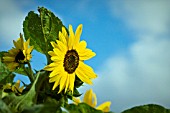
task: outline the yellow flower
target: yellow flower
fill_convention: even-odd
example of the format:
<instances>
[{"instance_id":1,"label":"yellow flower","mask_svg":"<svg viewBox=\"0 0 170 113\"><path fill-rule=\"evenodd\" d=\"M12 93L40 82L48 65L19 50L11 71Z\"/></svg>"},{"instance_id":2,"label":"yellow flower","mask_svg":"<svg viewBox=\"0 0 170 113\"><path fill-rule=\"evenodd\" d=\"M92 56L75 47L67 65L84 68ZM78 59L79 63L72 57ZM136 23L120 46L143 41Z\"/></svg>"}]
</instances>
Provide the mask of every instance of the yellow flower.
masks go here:
<instances>
[{"instance_id":1,"label":"yellow flower","mask_svg":"<svg viewBox=\"0 0 170 113\"><path fill-rule=\"evenodd\" d=\"M69 37L68 35L65 28L63 26L62 28L62 32L59 32L59 40L56 40L56 44L55 42L51 42L51 44L53 47L53 51L49 51L48 53L51 57L52 63L48 65L44 68L47 71L52 71L49 76L50 77L49 82L55 82L52 89L54 90L58 85L59 87L59 94L65 87L65 93L67 90L73 92L74 86L75 76L77 75L78 78L82 81L88 84L92 84L91 78L92 79L97 77L92 68L84 63L84 60L87 60L91 58L96 55L92 50L86 48L86 41L80 41L80 37L82 32L82 24L80 24L77 28L75 33L74 35L73 29L71 25L69 25Z\"/></svg>"},{"instance_id":2,"label":"yellow flower","mask_svg":"<svg viewBox=\"0 0 170 113\"><path fill-rule=\"evenodd\" d=\"M31 53L33 49L33 46L30 46L30 48L28 48L30 41L30 39L28 39L25 43L22 36L20 33L20 39L19 37L17 41L13 41L15 47L13 47L10 51L9 49L8 53L4 53L3 62L4 63L5 63L9 70L12 71L16 69L16 67L20 66L18 65L20 64L28 62L32 57Z\"/></svg>"},{"instance_id":3,"label":"yellow flower","mask_svg":"<svg viewBox=\"0 0 170 113\"><path fill-rule=\"evenodd\" d=\"M24 88L24 86L20 87L20 80L19 80L11 87L13 88L11 88L13 92L18 93L22 93L22 92Z\"/></svg>"},{"instance_id":4,"label":"yellow flower","mask_svg":"<svg viewBox=\"0 0 170 113\"><path fill-rule=\"evenodd\" d=\"M13 86L11 83L7 83L7 84L3 86L3 89L10 89L17 94L21 94L24 88L24 86L20 87L20 80L18 80Z\"/></svg>"},{"instance_id":5,"label":"yellow flower","mask_svg":"<svg viewBox=\"0 0 170 113\"><path fill-rule=\"evenodd\" d=\"M96 108L97 102L96 94L94 93L93 93L92 89L88 90L87 90L84 96L83 101L85 103L92 107L102 111L105 112L109 112L110 110L110 108L111 102L109 101L103 103L97 107ZM73 97L73 102L74 100L75 104L81 103L81 100L78 98Z\"/></svg>"}]
</instances>

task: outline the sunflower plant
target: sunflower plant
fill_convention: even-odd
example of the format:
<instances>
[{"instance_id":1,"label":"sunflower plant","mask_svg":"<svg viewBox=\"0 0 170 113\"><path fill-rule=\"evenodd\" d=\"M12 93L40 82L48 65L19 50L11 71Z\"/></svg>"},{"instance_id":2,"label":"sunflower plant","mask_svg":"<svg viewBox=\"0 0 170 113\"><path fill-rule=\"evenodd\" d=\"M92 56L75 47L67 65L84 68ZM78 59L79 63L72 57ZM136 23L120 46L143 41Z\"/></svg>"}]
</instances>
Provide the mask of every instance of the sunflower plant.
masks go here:
<instances>
[{"instance_id":1,"label":"sunflower plant","mask_svg":"<svg viewBox=\"0 0 170 113\"><path fill-rule=\"evenodd\" d=\"M83 31L83 25L79 24L75 30L73 29L72 25L64 25L61 20L50 11L43 7L38 7L38 14L33 11L30 11L23 22L23 34L19 33L19 38L13 41L13 47L9 50L0 52L0 112L5 113L31 113L29 112L38 113L98 113L109 112L111 113L110 109L111 103L110 101L105 102L96 107L97 101L96 95L91 89L85 92L81 93L79 91L79 87L83 87L83 84L93 85L93 79L97 79L97 75L91 66L87 65L84 61L89 60L94 57L95 57L96 53L87 47L87 43L85 40L81 40L81 35ZM34 50L42 54L46 57L47 61L43 68L40 70L36 70L32 68L32 58L35 57L31 54ZM162 110L168 110L160 106L156 105L146 105L144 106L140 106L133 109L125 110L124 113L136 113L132 111L138 109L136 110L142 111L146 106L149 108L155 108L153 109L148 109L148 112L156 111L160 110L161 112L154 112L157 113L162 113ZM26 84L25 81L18 80L14 81L15 76L19 74L28 77L29 84ZM84 95L83 101L79 100L82 94Z\"/></svg>"}]
</instances>

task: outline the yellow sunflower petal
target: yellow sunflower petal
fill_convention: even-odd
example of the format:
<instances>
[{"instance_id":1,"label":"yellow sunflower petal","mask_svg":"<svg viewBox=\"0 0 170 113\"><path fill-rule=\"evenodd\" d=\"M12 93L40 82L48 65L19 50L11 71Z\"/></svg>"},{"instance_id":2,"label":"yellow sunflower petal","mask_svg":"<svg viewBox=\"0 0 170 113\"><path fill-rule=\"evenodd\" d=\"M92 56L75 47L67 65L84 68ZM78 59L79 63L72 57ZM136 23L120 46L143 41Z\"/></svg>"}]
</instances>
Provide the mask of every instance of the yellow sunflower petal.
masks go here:
<instances>
[{"instance_id":1,"label":"yellow sunflower petal","mask_svg":"<svg viewBox=\"0 0 170 113\"><path fill-rule=\"evenodd\" d=\"M52 90L56 90L55 89L59 84L60 80L56 80L53 86Z\"/></svg>"},{"instance_id":2,"label":"yellow sunflower petal","mask_svg":"<svg viewBox=\"0 0 170 113\"><path fill-rule=\"evenodd\" d=\"M18 65L19 67L19 63L11 62L9 63L5 63L9 70L11 71L15 70Z\"/></svg>"},{"instance_id":3,"label":"yellow sunflower petal","mask_svg":"<svg viewBox=\"0 0 170 113\"><path fill-rule=\"evenodd\" d=\"M53 48L58 48L58 46L55 42L51 41L53 42L50 42Z\"/></svg>"},{"instance_id":4,"label":"yellow sunflower petal","mask_svg":"<svg viewBox=\"0 0 170 113\"><path fill-rule=\"evenodd\" d=\"M93 100L93 106L96 106L97 104L97 98L95 93L92 94L93 98L92 102Z\"/></svg>"},{"instance_id":5,"label":"yellow sunflower petal","mask_svg":"<svg viewBox=\"0 0 170 113\"><path fill-rule=\"evenodd\" d=\"M97 107L96 109L101 110L104 112L109 112L110 111L110 107L111 103L112 102L108 101L106 102L105 102Z\"/></svg>"},{"instance_id":6,"label":"yellow sunflower petal","mask_svg":"<svg viewBox=\"0 0 170 113\"><path fill-rule=\"evenodd\" d=\"M75 38L72 26L70 24L69 26L69 32L70 34L68 42L68 48L70 51L73 47L74 43L74 38Z\"/></svg>"},{"instance_id":7,"label":"yellow sunflower petal","mask_svg":"<svg viewBox=\"0 0 170 113\"><path fill-rule=\"evenodd\" d=\"M75 104L77 104L81 103L81 102L80 98L77 98L73 97L73 100Z\"/></svg>"},{"instance_id":8,"label":"yellow sunflower petal","mask_svg":"<svg viewBox=\"0 0 170 113\"><path fill-rule=\"evenodd\" d=\"M70 80L70 83L69 88L72 92L73 94L74 87L75 77L75 73L69 74L70 78L69 76Z\"/></svg>"},{"instance_id":9,"label":"yellow sunflower petal","mask_svg":"<svg viewBox=\"0 0 170 113\"><path fill-rule=\"evenodd\" d=\"M94 72L92 68L84 63L85 62L80 61L79 63L80 67L79 68L83 71L86 76L88 76L88 78L96 78L97 76Z\"/></svg>"},{"instance_id":10,"label":"yellow sunflower petal","mask_svg":"<svg viewBox=\"0 0 170 113\"><path fill-rule=\"evenodd\" d=\"M50 71L54 70L56 66L60 64L62 62L54 62L44 67L44 70L49 71Z\"/></svg>"},{"instance_id":11,"label":"yellow sunflower petal","mask_svg":"<svg viewBox=\"0 0 170 113\"><path fill-rule=\"evenodd\" d=\"M59 85L62 75L58 75L52 78L50 78L49 82L52 83L50 82L55 82L52 89L53 90Z\"/></svg>"},{"instance_id":12,"label":"yellow sunflower petal","mask_svg":"<svg viewBox=\"0 0 170 113\"><path fill-rule=\"evenodd\" d=\"M61 73L62 69L60 68L63 68L62 65L58 65L58 67L57 65L51 73L50 73L49 77L52 77L57 75Z\"/></svg>"},{"instance_id":13,"label":"yellow sunflower petal","mask_svg":"<svg viewBox=\"0 0 170 113\"><path fill-rule=\"evenodd\" d=\"M32 55L30 54L26 56L26 60L28 60L29 61L32 57Z\"/></svg>"},{"instance_id":14,"label":"yellow sunflower petal","mask_svg":"<svg viewBox=\"0 0 170 113\"><path fill-rule=\"evenodd\" d=\"M17 41L13 40L13 43L16 48L20 49L20 45L16 42L20 40L20 38L18 38Z\"/></svg>"},{"instance_id":15,"label":"yellow sunflower petal","mask_svg":"<svg viewBox=\"0 0 170 113\"><path fill-rule=\"evenodd\" d=\"M90 90L87 90L84 96L83 101L84 102L91 106L91 107L95 107L95 106L97 102L96 96L93 92L91 88Z\"/></svg>"},{"instance_id":16,"label":"yellow sunflower petal","mask_svg":"<svg viewBox=\"0 0 170 113\"><path fill-rule=\"evenodd\" d=\"M52 56L51 59L53 61L59 61L63 60L64 57L60 56Z\"/></svg>"},{"instance_id":17,"label":"yellow sunflower petal","mask_svg":"<svg viewBox=\"0 0 170 113\"><path fill-rule=\"evenodd\" d=\"M28 49L29 43L30 43L30 39L29 39L25 42L24 42L23 46L24 44L24 49Z\"/></svg>"},{"instance_id":18,"label":"yellow sunflower petal","mask_svg":"<svg viewBox=\"0 0 170 113\"><path fill-rule=\"evenodd\" d=\"M90 80L88 76L86 76L83 70L78 66L78 68L76 70L76 74L80 80L88 84L92 85L92 81Z\"/></svg>"},{"instance_id":19,"label":"yellow sunflower petal","mask_svg":"<svg viewBox=\"0 0 170 113\"><path fill-rule=\"evenodd\" d=\"M60 80L62 76L63 75L59 74L58 75L51 77L50 77L49 81L50 83L58 81L60 81Z\"/></svg>"},{"instance_id":20,"label":"yellow sunflower petal","mask_svg":"<svg viewBox=\"0 0 170 113\"><path fill-rule=\"evenodd\" d=\"M68 76L69 75L65 72L61 73L62 76L60 82L59 92L57 93L59 93L64 89L66 84L66 80Z\"/></svg>"},{"instance_id":21,"label":"yellow sunflower petal","mask_svg":"<svg viewBox=\"0 0 170 113\"><path fill-rule=\"evenodd\" d=\"M8 56L4 57L3 58L4 61L9 61L10 62L15 61L15 58L13 57L6 57Z\"/></svg>"},{"instance_id":22,"label":"yellow sunflower petal","mask_svg":"<svg viewBox=\"0 0 170 113\"><path fill-rule=\"evenodd\" d=\"M81 34L82 34L82 26L84 25L80 24L77 28L75 34L75 40L74 44L75 46L79 43Z\"/></svg>"},{"instance_id":23,"label":"yellow sunflower petal","mask_svg":"<svg viewBox=\"0 0 170 113\"><path fill-rule=\"evenodd\" d=\"M77 53L82 53L86 48L87 44L86 41L82 40L84 41L82 41L75 46L74 45L74 49L75 49L79 52Z\"/></svg>"},{"instance_id":24,"label":"yellow sunflower petal","mask_svg":"<svg viewBox=\"0 0 170 113\"><path fill-rule=\"evenodd\" d=\"M24 41L23 36L20 32L20 42L23 49L23 47Z\"/></svg>"},{"instance_id":25,"label":"yellow sunflower petal","mask_svg":"<svg viewBox=\"0 0 170 113\"><path fill-rule=\"evenodd\" d=\"M69 86L70 82L70 76L68 75L67 77L65 89L65 94Z\"/></svg>"},{"instance_id":26,"label":"yellow sunflower petal","mask_svg":"<svg viewBox=\"0 0 170 113\"><path fill-rule=\"evenodd\" d=\"M58 47L60 50L60 52L61 50L64 54L67 50L66 44L65 46L61 41L57 40L56 41L58 45Z\"/></svg>"},{"instance_id":27,"label":"yellow sunflower petal","mask_svg":"<svg viewBox=\"0 0 170 113\"><path fill-rule=\"evenodd\" d=\"M26 54L30 54L33 50L34 47L32 46L31 45L29 49L28 47Z\"/></svg>"},{"instance_id":28,"label":"yellow sunflower petal","mask_svg":"<svg viewBox=\"0 0 170 113\"><path fill-rule=\"evenodd\" d=\"M50 51L47 53L51 56L56 56L55 52L51 51Z\"/></svg>"},{"instance_id":29,"label":"yellow sunflower petal","mask_svg":"<svg viewBox=\"0 0 170 113\"><path fill-rule=\"evenodd\" d=\"M18 89L19 89L20 84L20 80L17 80L17 81L14 86Z\"/></svg>"},{"instance_id":30,"label":"yellow sunflower petal","mask_svg":"<svg viewBox=\"0 0 170 113\"><path fill-rule=\"evenodd\" d=\"M93 51L92 53L92 50L88 49L85 49L83 52L79 53L80 60L86 60L90 59L96 55Z\"/></svg>"},{"instance_id":31,"label":"yellow sunflower petal","mask_svg":"<svg viewBox=\"0 0 170 113\"><path fill-rule=\"evenodd\" d=\"M67 46L67 44L66 37L62 34L63 33L59 31L59 40L64 44Z\"/></svg>"},{"instance_id":32,"label":"yellow sunflower petal","mask_svg":"<svg viewBox=\"0 0 170 113\"><path fill-rule=\"evenodd\" d=\"M62 27L62 33L66 39L66 40L68 44L68 35L66 30L65 27Z\"/></svg>"},{"instance_id":33,"label":"yellow sunflower petal","mask_svg":"<svg viewBox=\"0 0 170 113\"><path fill-rule=\"evenodd\" d=\"M51 60L55 60L53 61L58 60L64 60L65 54L63 53L66 53L61 51L57 48L54 48L53 50L55 54L55 57L54 54L51 58ZM52 58L53 57L55 58Z\"/></svg>"},{"instance_id":34,"label":"yellow sunflower petal","mask_svg":"<svg viewBox=\"0 0 170 113\"><path fill-rule=\"evenodd\" d=\"M18 91L19 91L21 94L24 88L24 86L20 87Z\"/></svg>"},{"instance_id":35,"label":"yellow sunflower petal","mask_svg":"<svg viewBox=\"0 0 170 113\"><path fill-rule=\"evenodd\" d=\"M9 52L4 54L5 56L10 54L10 55L14 56L20 51L18 49L14 48L12 48L12 49L8 51Z\"/></svg>"}]
</instances>

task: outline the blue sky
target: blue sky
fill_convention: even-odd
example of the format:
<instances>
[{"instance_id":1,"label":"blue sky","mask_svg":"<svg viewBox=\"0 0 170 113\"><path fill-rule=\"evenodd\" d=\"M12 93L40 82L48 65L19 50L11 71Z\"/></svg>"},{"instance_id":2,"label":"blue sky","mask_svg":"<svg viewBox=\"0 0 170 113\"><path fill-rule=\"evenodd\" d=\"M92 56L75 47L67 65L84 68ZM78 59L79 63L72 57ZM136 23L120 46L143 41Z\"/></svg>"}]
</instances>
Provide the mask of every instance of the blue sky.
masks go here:
<instances>
[{"instance_id":1,"label":"blue sky","mask_svg":"<svg viewBox=\"0 0 170 113\"><path fill-rule=\"evenodd\" d=\"M13 46L12 41L17 39L22 31L22 22L29 11L33 11L37 12L37 7L42 6L47 8L53 12L61 19L66 27L70 24L72 24L74 29L81 23L83 24L83 31L81 39L87 41L89 48L96 52L97 56L86 62L86 63L94 68L95 72L98 74L98 78L94 80L94 85L92 86L86 85L79 90L83 93L88 89L92 87L98 98L98 105L105 101L109 100L112 102L111 109L112 111L119 112L133 106L151 103L161 104L166 107L170 108L170 81L169 83L170 77L170 36L169 32L170 18L170 0L158 0L152 1L144 0L140 1L130 0L67 0L39 0L35 1L31 0L5 0L7 1L0 0L0 50L8 50ZM44 56L34 51L32 61L34 69L40 69L44 67L46 62ZM19 77L18 77L15 79L24 79Z\"/></svg>"}]
</instances>

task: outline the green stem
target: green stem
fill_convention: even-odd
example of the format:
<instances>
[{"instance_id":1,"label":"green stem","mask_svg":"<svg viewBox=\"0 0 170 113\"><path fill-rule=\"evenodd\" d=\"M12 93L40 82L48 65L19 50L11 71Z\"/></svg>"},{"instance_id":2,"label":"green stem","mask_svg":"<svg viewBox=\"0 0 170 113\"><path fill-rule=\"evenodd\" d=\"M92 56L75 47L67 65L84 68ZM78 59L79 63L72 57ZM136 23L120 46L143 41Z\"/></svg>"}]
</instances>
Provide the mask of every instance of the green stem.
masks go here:
<instances>
[{"instance_id":1,"label":"green stem","mask_svg":"<svg viewBox=\"0 0 170 113\"><path fill-rule=\"evenodd\" d=\"M28 61L27 65L28 63L29 73L26 69L24 65L24 69L28 76L31 82L32 83L33 83L35 79L31 66L29 62Z\"/></svg>"},{"instance_id":2,"label":"green stem","mask_svg":"<svg viewBox=\"0 0 170 113\"><path fill-rule=\"evenodd\" d=\"M35 77L33 72L31 66L30 62L28 62L28 66L30 70L30 75L33 80L35 80Z\"/></svg>"}]
</instances>

